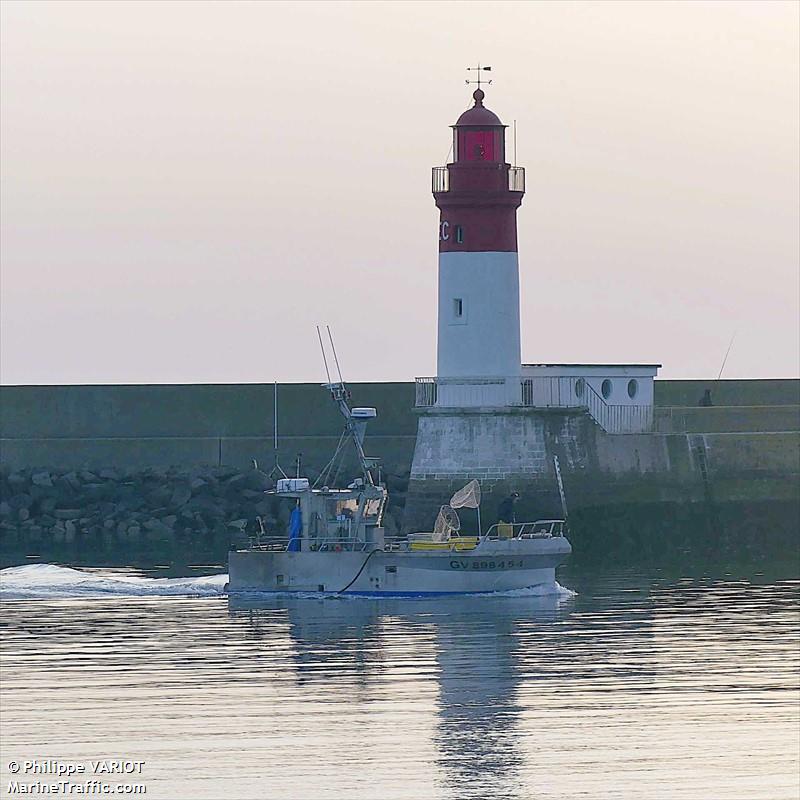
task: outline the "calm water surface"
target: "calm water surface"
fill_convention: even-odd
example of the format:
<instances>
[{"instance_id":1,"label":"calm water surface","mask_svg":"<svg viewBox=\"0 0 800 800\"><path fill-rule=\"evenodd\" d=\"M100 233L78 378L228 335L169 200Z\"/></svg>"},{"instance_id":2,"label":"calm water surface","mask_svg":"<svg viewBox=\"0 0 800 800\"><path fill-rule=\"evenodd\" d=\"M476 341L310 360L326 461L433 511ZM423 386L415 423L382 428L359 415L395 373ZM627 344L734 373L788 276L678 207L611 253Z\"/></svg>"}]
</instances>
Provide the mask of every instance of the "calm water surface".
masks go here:
<instances>
[{"instance_id":1,"label":"calm water surface","mask_svg":"<svg viewBox=\"0 0 800 800\"><path fill-rule=\"evenodd\" d=\"M578 595L472 597L437 600L396 600L289 598L234 603L221 594L224 576L157 581L132 571L77 572L42 564L2 571L2 790L8 791L8 761L50 757L79 763L109 757L145 760L141 778L148 798L362 798L432 800L451 798L687 798L795 800L800 796L800 617L799 582L764 576L677 579L656 573L564 572L559 581Z\"/></svg>"}]
</instances>

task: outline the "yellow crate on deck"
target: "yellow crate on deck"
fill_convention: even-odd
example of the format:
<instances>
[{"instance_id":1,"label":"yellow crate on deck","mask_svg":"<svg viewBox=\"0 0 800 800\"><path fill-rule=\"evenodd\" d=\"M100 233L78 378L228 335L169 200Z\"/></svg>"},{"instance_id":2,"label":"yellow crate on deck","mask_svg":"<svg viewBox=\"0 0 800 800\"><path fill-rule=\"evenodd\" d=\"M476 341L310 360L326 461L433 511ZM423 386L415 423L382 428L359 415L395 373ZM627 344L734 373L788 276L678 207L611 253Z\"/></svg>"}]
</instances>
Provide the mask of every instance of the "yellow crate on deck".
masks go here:
<instances>
[{"instance_id":1,"label":"yellow crate on deck","mask_svg":"<svg viewBox=\"0 0 800 800\"><path fill-rule=\"evenodd\" d=\"M417 541L411 542L410 550L425 550L430 551L454 549L460 551L474 549L478 542L478 537L455 537L443 542L423 541Z\"/></svg>"}]
</instances>

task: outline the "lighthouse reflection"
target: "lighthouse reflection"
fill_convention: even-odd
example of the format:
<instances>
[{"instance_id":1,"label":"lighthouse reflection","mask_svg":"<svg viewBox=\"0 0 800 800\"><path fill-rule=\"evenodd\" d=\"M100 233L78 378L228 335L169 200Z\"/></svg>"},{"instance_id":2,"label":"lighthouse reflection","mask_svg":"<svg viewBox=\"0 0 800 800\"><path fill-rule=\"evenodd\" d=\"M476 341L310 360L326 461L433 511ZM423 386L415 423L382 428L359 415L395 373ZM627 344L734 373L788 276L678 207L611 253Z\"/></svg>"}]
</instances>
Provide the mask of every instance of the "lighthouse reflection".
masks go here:
<instances>
[{"instance_id":1,"label":"lighthouse reflection","mask_svg":"<svg viewBox=\"0 0 800 800\"><path fill-rule=\"evenodd\" d=\"M353 702L392 703L397 698L409 698L409 704L422 705L431 724L420 723L417 729L425 731L431 766L446 789L458 795L460 788L474 793L476 782L491 780L494 796L516 797L520 770L526 756L520 721L523 711L517 695L524 675L521 627L546 629L570 613L570 603L556 597L464 597L429 600L304 599L285 597L261 600L229 599L230 614L246 622L251 635L264 639L265 646L276 647L275 615L283 617L281 628L288 634L284 649L292 661L297 683L307 687L324 686L327 693L351 693Z\"/></svg>"}]
</instances>

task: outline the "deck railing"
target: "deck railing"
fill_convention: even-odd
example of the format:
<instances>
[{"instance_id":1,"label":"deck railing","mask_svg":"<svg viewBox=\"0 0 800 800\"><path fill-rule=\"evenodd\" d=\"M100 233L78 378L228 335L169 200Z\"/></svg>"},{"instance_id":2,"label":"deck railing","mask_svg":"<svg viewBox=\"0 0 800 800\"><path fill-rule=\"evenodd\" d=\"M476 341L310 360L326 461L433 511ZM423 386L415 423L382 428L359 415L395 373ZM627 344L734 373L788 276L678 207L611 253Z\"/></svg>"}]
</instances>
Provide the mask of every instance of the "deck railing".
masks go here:
<instances>
[{"instance_id":1,"label":"deck railing","mask_svg":"<svg viewBox=\"0 0 800 800\"><path fill-rule=\"evenodd\" d=\"M534 522L510 523L494 523L481 538L490 540L503 539L515 539L548 538L564 536L566 523L562 518L557 520L538 520Z\"/></svg>"}]
</instances>

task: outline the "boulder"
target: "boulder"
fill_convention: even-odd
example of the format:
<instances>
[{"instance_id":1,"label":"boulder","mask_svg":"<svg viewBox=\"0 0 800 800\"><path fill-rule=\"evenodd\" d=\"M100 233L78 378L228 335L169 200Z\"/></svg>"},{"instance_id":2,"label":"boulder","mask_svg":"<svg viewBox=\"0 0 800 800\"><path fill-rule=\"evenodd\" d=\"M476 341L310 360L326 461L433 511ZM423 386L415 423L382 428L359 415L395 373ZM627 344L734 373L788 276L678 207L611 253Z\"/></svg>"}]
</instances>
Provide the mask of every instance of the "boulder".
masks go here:
<instances>
[{"instance_id":1,"label":"boulder","mask_svg":"<svg viewBox=\"0 0 800 800\"><path fill-rule=\"evenodd\" d=\"M22 492L23 493L16 494L9 498L8 503L12 509L18 510L24 508L30 508L33 502L33 498L29 494Z\"/></svg>"},{"instance_id":2,"label":"boulder","mask_svg":"<svg viewBox=\"0 0 800 800\"><path fill-rule=\"evenodd\" d=\"M207 486L207 481L201 478L197 477L190 482L190 488L192 492L196 492Z\"/></svg>"},{"instance_id":3,"label":"boulder","mask_svg":"<svg viewBox=\"0 0 800 800\"><path fill-rule=\"evenodd\" d=\"M36 472L31 475L31 482L36 486L44 488L53 488L53 482L50 473L46 471L41 472Z\"/></svg>"},{"instance_id":4,"label":"boulder","mask_svg":"<svg viewBox=\"0 0 800 800\"><path fill-rule=\"evenodd\" d=\"M249 471L246 475L246 480L247 488L253 491L262 492L272 488L273 484L268 475L256 468Z\"/></svg>"},{"instance_id":5,"label":"boulder","mask_svg":"<svg viewBox=\"0 0 800 800\"><path fill-rule=\"evenodd\" d=\"M22 487L27 485L28 481L27 477L23 474L19 472L13 472L7 477L8 482L13 489L17 490Z\"/></svg>"},{"instance_id":6,"label":"boulder","mask_svg":"<svg viewBox=\"0 0 800 800\"><path fill-rule=\"evenodd\" d=\"M4 518L12 515L13 510L8 502L2 501L0 504L0 517Z\"/></svg>"},{"instance_id":7,"label":"boulder","mask_svg":"<svg viewBox=\"0 0 800 800\"><path fill-rule=\"evenodd\" d=\"M30 513L28 509L24 507L18 509L18 513L17 515L19 520L23 522L28 520L30 517Z\"/></svg>"},{"instance_id":8,"label":"boulder","mask_svg":"<svg viewBox=\"0 0 800 800\"><path fill-rule=\"evenodd\" d=\"M80 509L70 508L64 509L55 509L52 513L55 518L63 520L71 520L80 519L82 512Z\"/></svg>"},{"instance_id":9,"label":"boulder","mask_svg":"<svg viewBox=\"0 0 800 800\"><path fill-rule=\"evenodd\" d=\"M192 491L189 486L179 485L174 490L170 498L169 505L173 508L180 508L186 504L192 497Z\"/></svg>"},{"instance_id":10,"label":"boulder","mask_svg":"<svg viewBox=\"0 0 800 800\"><path fill-rule=\"evenodd\" d=\"M76 472L72 471L62 476L59 480L63 482L74 491L79 491L82 484Z\"/></svg>"},{"instance_id":11,"label":"boulder","mask_svg":"<svg viewBox=\"0 0 800 800\"><path fill-rule=\"evenodd\" d=\"M41 512L49 514L52 513L56 506L56 499L49 496L42 499L40 503L40 508Z\"/></svg>"}]
</instances>

